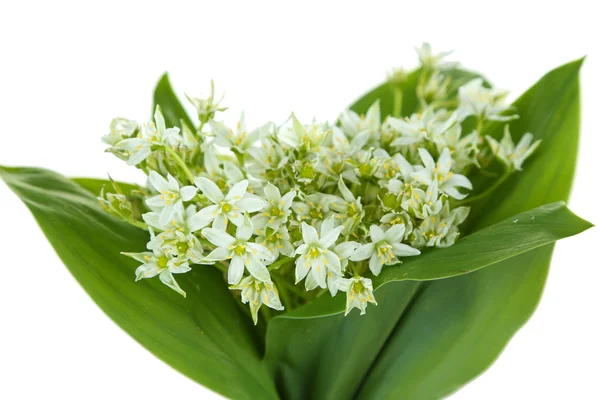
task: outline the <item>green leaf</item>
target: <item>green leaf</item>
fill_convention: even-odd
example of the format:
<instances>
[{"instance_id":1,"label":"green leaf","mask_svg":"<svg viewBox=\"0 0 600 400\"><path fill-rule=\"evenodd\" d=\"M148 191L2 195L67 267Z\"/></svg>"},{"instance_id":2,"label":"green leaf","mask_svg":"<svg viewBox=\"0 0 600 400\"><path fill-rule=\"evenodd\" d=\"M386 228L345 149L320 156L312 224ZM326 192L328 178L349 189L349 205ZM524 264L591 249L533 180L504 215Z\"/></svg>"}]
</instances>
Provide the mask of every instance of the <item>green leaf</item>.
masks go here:
<instances>
[{"instance_id":1,"label":"green leaf","mask_svg":"<svg viewBox=\"0 0 600 400\"><path fill-rule=\"evenodd\" d=\"M95 196L99 196L103 187L107 192L114 192L111 181L102 179L92 178L71 178L71 182L72 181L77 184L91 193ZM120 182L116 182L118 186L126 195L131 193L132 191L141 189L138 185L134 184Z\"/></svg>"},{"instance_id":2,"label":"green leaf","mask_svg":"<svg viewBox=\"0 0 600 400\"><path fill-rule=\"evenodd\" d=\"M102 211L94 198L87 190L55 173L46 170L33 168L0 168L0 176L30 209L40 226L62 260L82 286L107 315L139 342L158 357L192 379L228 397L244 399L278 399L274 385L260 358L257 339L247 317L241 311L226 285L220 272L213 268L195 265L191 272L176 277L188 298L182 297L153 278L134 283L134 271L139 263L121 255L121 251L144 251L148 236L146 232L118 221Z\"/></svg>"},{"instance_id":3,"label":"green leaf","mask_svg":"<svg viewBox=\"0 0 600 400\"><path fill-rule=\"evenodd\" d=\"M427 283L413 300L411 311L399 320L394 332L374 363L360 390L358 398L388 398L421 399L440 398L456 390L479 374L491 364L517 330L526 322L537 306L548 272L553 245L547 245L466 276ZM473 230L480 229L516 213L553 201L566 201L571 188L578 142L579 120L579 85L578 74L582 60L578 60L551 71L514 103L520 118L512 124L512 132L520 135L529 130L544 141L534 157L525 164L524 171L514 176L485 202L478 204L472 216Z\"/></svg>"},{"instance_id":4,"label":"green leaf","mask_svg":"<svg viewBox=\"0 0 600 400\"><path fill-rule=\"evenodd\" d=\"M161 76L154 90L152 114L157 105L160 105L165 121L167 127L181 127L181 121L186 124L189 128L193 129L196 125L192 121L179 100L173 90L167 72Z\"/></svg>"}]
</instances>

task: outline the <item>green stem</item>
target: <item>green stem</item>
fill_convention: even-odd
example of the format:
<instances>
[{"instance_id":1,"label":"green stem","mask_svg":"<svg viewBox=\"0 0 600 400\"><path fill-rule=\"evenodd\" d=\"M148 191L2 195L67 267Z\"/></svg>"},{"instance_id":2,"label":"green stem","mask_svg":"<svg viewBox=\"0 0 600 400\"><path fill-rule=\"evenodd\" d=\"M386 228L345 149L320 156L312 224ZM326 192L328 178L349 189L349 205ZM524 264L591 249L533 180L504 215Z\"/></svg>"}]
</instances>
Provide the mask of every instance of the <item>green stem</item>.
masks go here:
<instances>
[{"instance_id":1,"label":"green stem","mask_svg":"<svg viewBox=\"0 0 600 400\"><path fill-rule=\"evenodd\" d=\"M310 294L304 291L300 288L288 282L282 276L282 279L278 282L282 285L280 286L284 286L288 289L293 292L300 297L304 299L308 299L311 297Z\"/></svg>"},{"instance_id":2,"label":"green stem","mask_svg":"<svg viewBox=\"0 0 600 400\"><path fill-rule=\"evenodd\" d=\"M399 87L395 87L394 89L393 104L393 109L392 116L398 118L401 116L402 107L403 99L403 92L401 88Z\"/></svg>"},{"instance_id":3,"label":"green stem","mask_svg":"<svg viewBox=\"0 0 600 400\"><path fill-rule=\"evenodd\" d=\"M128 219L127 222L129 222L131 225L135 226L144 230L148 230L148 226L146 223L132 219Z\"/></svg>"},{"instance_id":4,"label":"green stem","mask_svg":"<svg viewBox=\"0 0 600 400\"><path fill-rule=\"evenodd\" d=\"M194 176L189 169L187 165L174 149L173 149L169 146L167 144L164 148L173 158L176 162L183 170L190 183L194 184L195 177Z\"/></svg>"},{"instance_id":5,"label":"green stem","mask_svg":"<svg viewBox=\"0 0 600 400\"><path fill-rule=\"evenodd\" d=\"M498 180L486 190L478 195L473 197L470 197L461 201L456 202L456 206L461 206L475 202L480 200L486 197L496 190L500 186L507 180L510 175L511 177L511 171L506 170L502 177Z\"/></svg>"}]
</instances>

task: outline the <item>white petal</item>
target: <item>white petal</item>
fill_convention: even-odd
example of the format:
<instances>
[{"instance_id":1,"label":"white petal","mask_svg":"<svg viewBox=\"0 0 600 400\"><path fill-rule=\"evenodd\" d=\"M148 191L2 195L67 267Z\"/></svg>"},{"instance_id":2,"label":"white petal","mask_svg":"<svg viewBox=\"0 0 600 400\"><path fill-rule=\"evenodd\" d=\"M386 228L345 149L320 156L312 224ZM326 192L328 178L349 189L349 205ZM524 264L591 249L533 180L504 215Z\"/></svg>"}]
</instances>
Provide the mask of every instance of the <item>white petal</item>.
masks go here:
<instances>
[{"instance_id":1,"label":"white petal","mask_svg":"<svg viewBox=\"0 0 600 400\"><path fill-rule=\"evenodd\" d=\"M281 200L283 201L283 208L285 209L289 209L291 206L293 201L296 196L296 191L292 190L284 195Z\"/></svg>"},{"instance_id":2,"label":"white petal","mask_svg":"<svg viewBox=\"0 0 600 400\"><path fill-rule=\"evenodd\" d=\"M236 201L242 198L242 196L246 193L248 185L248 180L244 180L234 184L225 198L226 201Z\"/></svg>"},{"instance_id":3,"label":"white petal","mask_svg":"<svg viewBox=\"0 0 600 400\"><path fill-rule=\"evenodd\" d=\"M389 243L394 243L399 242L403 239L405 231L405 225L403 224L397 224L388 229L385 233L385 240Z\"/></svg>"},{"instance_id":4,"label":"white petal","mask_svg":"<svg viewBox=\"0 0 600 400\"><path fill-rule=\"evenodd\" d=\"M187 221L188 228L192 233L203 228L209 224L215 217L215 212L220 208L216 204L202 209L197 213L191 217Z\"/></svg>"},{"instance_id":5,"label":"white petal","mask_svg":"<svg viewBox=\"0 0 600 400\"><path fill-rule=\"evenodd\" d=\"M240 210L249 212L250 213L256 212L262 209L266 204L266 202L258 196L250 194L246 194L239 200L234 204L241 209Z\"/></svg>"},{"instance_id":6,"label":"white petal","mask_svg":"<svg viewBox=\"0 0 600 400\"><path fill-rule=\"evenodd\" d=\"M187 295L186 294L179 286L172 275L168 270L164 270L159 276L160 281L180 294L185 297Z\"/></svg>"},{"instance_id":7,"label":"white petal","mask_svg":"<svg viewBox=\"0 0 600 400\"><path fill-rule=\"evenodd\" d=\"M304 222L303 221L301 225L302 229L302 233L303 241L307 244L309 244L316 243L319 239L317 231L315 228L309 225Z\"/></svg>"},{"instance_id":8,"label":"white petal","mask_svg":"<svg viewBox=\"0 0 600 400\"><path fill-rule=\"evenodd\" d=\"M327 251L324 253L324 257L326 261L326 267L333 272L338 275L341 275L341 265L339 256L335 253L331 251Z\"/></svg>"},{"instance_id":9,"label":"white petal","mask_svg":"<svg viewBox=\"0 0 600 400\"><path fill-rule=\"evenodd\" d=\"M339 244L335 246L334 250L336 254L338 254L342 259L346 259L349 258L360 245L358 242L352 241L348 241Z\"/></svg>"},{"instance_id":10,"label":"white petal","mask_svg":"<svg viewBox=\"0 0 600 400\"><path fill-rule=\"evenodd\" d=\"M180 191L181 197L183 201L188 201L192 199L196 194L197 192L197 188L193 186L185 186L180 189Z\"/></svg>"},{"instance_id":11,"label":"white petal","mask_svg":"<svg viewBox=\"0 0 600 400\"><path fill-rule=\"evenodd\" d=\"M209 179L202 177L197 177L195 180L195 184L203 193L209 200L215 204L219 203L224 197L221 191L217 185Z\"/></svg>"},{"instance_id":12,"label":"white petal","mask_svg":"<svg viewBox=\"0 0 600 400\"><path fill-rule=\"evenodd\" d=\"M267 183L267 184L264 189L265 197L268 201L272 201L278 204L281 199L281 197L279 189L270 183Z\"/></svg>"},{"instance_id":13,"label":"white petal","mask_svg":"<svg viewBox=\"0 0 600 400\"><path fill-rule=\"evenodd\" d=\"M385 239L385 235L384 231L378 226L376 225L371 225L370 228L370 235L371 241L375 243Z\"/></svg>"},{"instance_id":14,"label":"white petal","mask_svg":"<svg viewBox=\"0 0 600 400\"><path fill-rule=\"evenodd\" d=\"M236 234L236 238L241 241L248 241L254 232L254 228L252 223L249 217L245 216L242 223L237 227Z\"/></svg>"},{"instance_id":15,"label":"white petal","mask_svg":"<svg viewBox=\"0 0 600 400\"><path fill-rule=\"evenodd\" d=\"M318 246L323 249L327 249L333 245L335 243L339 236L343 228L343 226L338 226L338 227L330 231L323 236L318 242Z\"/></svg>"},{"instance_id":16,"label":"white petal","mask_svg":"<svg viewBox=\"0 0 600 400\"><path fill-rule=\"evenodd\" d=\"M219 229L211 228L206 228L202 230L202 235L210 242L214 245L219 247L223 247L227 248L233 245L237 241L233 237L224 231Z\"/></svg>"},{"instance_id":17,"label":"white petal","mask_svg":"<svg viewBox=\"0 0 600 400\"><path fill-rule=\"evenodd\" d=\"M423 164L427 170L432 171L435 169L435 161L427 150L423 148L419 148L418 151Z\"/></svg>"},{"instance_id":18,"label":"white petal","mask_svg":"<svg viewBox=\"0 0 600 400\"><path fill-rule=\"evenodd\" d=\"M244 269L244 259L238 256L234 256L231 260L228 269L228 282L230 285L234 285L238 284L241 279L243 275Z\"/></svg>"},{"instance_id":19,"label":"white petal","mask_svg":"<svg viewBox=\"0 0 600 400\"><path fill-rule=\"evenodd\" d=\"M366 259L372 256L374 252L375 248L374 244L372 243L368 243L362 245L355 250L353 254L349 257L350 260L355 261L361 261Z\"/></svg>"},{"instance_id":20,"label":"white petal","mask_svg":"<svg viewBox=\"0 0 600 400\"><path fill-rule=\"evenodd\" d=\"M418 250L412 247L402 243L395 243L392 245L392 249L394 253L394 255L398 257L413 256L419 255L421 252Z\"/></svg>"},{"instance_id":21,"label":"white petal","mask_svg":"<svg viewBox=\"0 0 600 400\"><path fill-rule=\"evenodd\" d=\"M150 183L154 189L155 189L160 192L165 191L170 191L170 188L167 181L159 174L155 171L150 171L149 178Z\"/></svg>"},{"instance_id":22,"label":"white petal","mask_svg":"<svg viewBox=\"0 0 600 400\"><path fill-rule=\"evenodd\" d=\"M302 255L295 261L296 267L295 272L296 284L300 281L305 278L308 273L310 269L310 264L306 262L305 257L306 256Z\"/></svg>"},{"instance_id":23,"label":"white petal","mask_svg":"<svg viewBox=\"0 0 600 400\"><path fill-rule=\"evenodd\" d=\"M377 256L378 255L374 254L371 257L369 264L369 267L372 273L376 276L380 274L383 265L381 261Z\"/></svg>"},{"instance_id":24,"label":"white petal","mask_svg":"<svg viewBox=\"0 0 600 400\"><path fill-rule=\"evenodd\" d=\"M269 282L271 281L269 273L267 268L256 256L249 255L246 261L247 262L246 267L252 276L259 280L263 282Z\"/></svg>"}]
</instances>

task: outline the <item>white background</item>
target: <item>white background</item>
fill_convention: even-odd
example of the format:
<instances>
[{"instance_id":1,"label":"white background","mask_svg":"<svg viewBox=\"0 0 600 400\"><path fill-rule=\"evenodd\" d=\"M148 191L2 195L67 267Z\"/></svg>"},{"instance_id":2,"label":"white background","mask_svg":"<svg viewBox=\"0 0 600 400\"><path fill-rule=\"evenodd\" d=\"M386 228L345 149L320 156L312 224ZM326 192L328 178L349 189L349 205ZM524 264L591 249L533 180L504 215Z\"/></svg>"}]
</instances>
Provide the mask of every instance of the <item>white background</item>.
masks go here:
<instances>
[{"instance_id":1,"label":"white background","mask_svg":"<svg viewBox=\"0 0 600 400\"><path fill-rule=\"evenodd\" d=\"M512 89L513 99L551 68L588 54L582 73L583 117L580 155L571 206L575 212L598 224L597 171L600 50L596 39L600 34L593 1L465 2L460 1L335 3L285 2L122 2L5 2L0 3L0 164L44 166L68 175L105 177L107 172L119 180L143 182L140 174L104 152L100 139L114 115L143 120L149 116L153 84L163 71L170 71L176 89L195 95L206 94L212 77L219 92L226 88L231 120L244 108L251 126L270 119L283 121L293 109L302 118L334 119L340 110L367 89L383 80L391 66L415 66L413 46L427 39L437 50L456 49L453 57L471 69L481 70L499 86ZM5 185L0 182L0 266L3 280L0 291L0 399L59 398L63 399L186 398L219 398L153 357L107 318L82 290L57 258L27 210ZM482 376L455 395L451 399L600 398L597 384L600 349L598 317L600 268L597 256L600 234L597 227L577 237L562 241L557 247L545 293L534 317L515 337L497 362Z\"/></svg>"}]
</instances>

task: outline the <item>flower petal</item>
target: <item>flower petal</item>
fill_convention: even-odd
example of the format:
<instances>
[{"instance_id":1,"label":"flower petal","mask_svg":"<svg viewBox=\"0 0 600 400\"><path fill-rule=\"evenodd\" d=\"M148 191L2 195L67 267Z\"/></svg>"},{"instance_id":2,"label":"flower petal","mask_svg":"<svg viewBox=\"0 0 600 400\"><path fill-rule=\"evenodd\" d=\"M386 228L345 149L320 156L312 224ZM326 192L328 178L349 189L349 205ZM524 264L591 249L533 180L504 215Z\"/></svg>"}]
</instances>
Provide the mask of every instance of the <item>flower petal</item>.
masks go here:
<instances>
[{"instance_id":1,"label":"flower petal","mask_svg":"<svg viewBox=\"0 0 600 400\"><path fill-rule=\"evenodd\" d=\"M227 248L233 245L237 240L224 231L219 229L211 228L206 228L202 230L202 235L210 242L214 245L219 247L223 247Z\"/></svg>"},{"instance_id":2,"label":"flower petal","mask_svg":"<svg viewBox=\"0 0 600 400\"><path fill-rule=\"evenodd\" d=\"M212 203L216 204L220 202L224 198L223 194L217 185L212 181L204 177L196 177L194 183Z\"/></svg>"}]
</instances>

